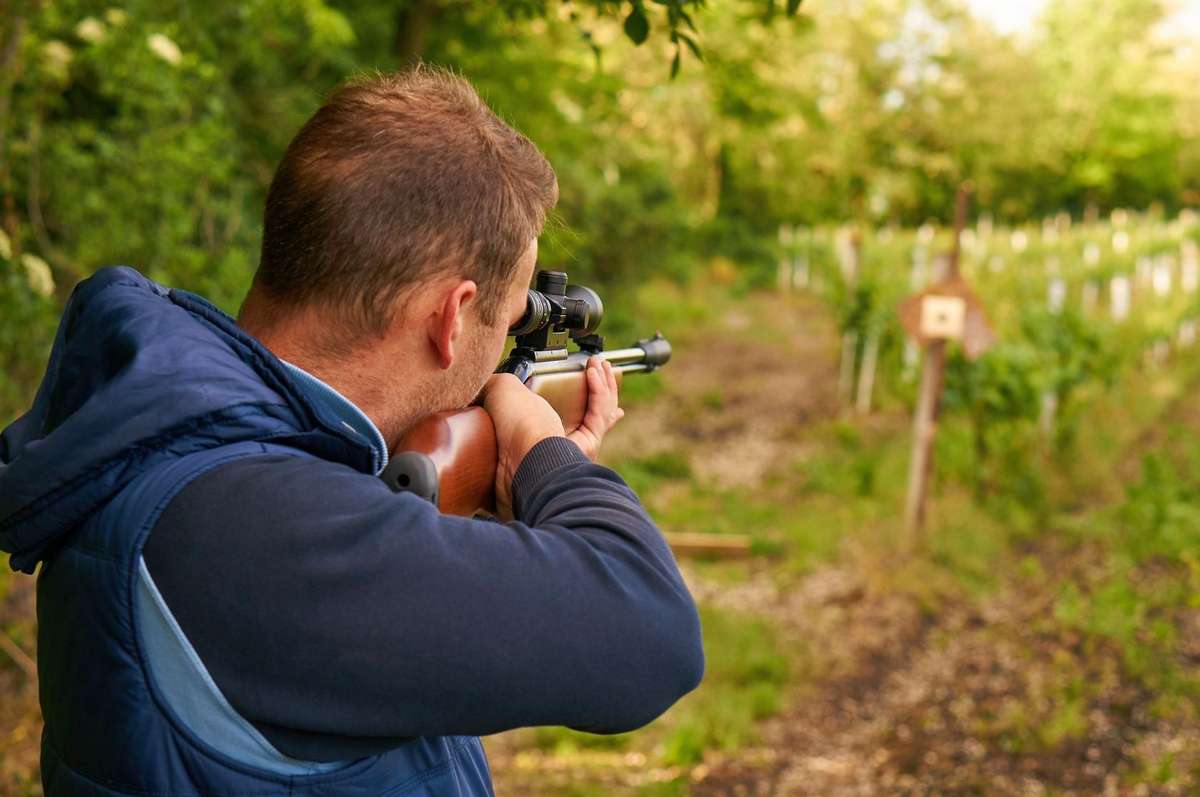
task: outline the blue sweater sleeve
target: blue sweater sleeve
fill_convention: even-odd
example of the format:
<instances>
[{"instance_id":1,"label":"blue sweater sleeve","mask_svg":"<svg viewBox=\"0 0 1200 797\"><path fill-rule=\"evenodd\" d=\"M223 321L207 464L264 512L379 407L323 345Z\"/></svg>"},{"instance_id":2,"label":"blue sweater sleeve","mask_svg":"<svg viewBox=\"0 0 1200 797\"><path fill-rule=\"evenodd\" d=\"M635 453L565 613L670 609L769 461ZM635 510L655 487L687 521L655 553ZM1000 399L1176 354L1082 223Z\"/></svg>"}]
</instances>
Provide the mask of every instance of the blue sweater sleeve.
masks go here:
<instances>
[{"instance_id":1,"label":"blue sweater sleeve","mask_svg":"<svg viewBox=\"0 0 1200 797\"><path fill-rule=\"evenodd\" d=\"M602 733L630 730L647 723L700 682L703 666L698 615L668 547L633 493L613 471L590 462L564 437L541 442L522 462L513 484L517 521L506 524L448 516L413 495L391 493L381 481L335 463L269 455L233 462L198 479L172 501L149 537L145 560L175 617L229 701L288 754L320 760L377 748L382 740L441 734L487 734L526 725L562 725Z\"/></svg>"}]
</instances>

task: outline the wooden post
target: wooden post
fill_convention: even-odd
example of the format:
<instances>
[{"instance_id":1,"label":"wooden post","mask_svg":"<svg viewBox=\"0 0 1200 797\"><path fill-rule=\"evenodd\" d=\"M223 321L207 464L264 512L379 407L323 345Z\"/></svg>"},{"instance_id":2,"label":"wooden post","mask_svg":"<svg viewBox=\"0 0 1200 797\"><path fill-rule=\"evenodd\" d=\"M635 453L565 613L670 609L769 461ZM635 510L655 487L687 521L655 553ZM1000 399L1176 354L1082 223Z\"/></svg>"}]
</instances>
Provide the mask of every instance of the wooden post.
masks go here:
<instances>
[{"instance_id":1,"label":"wooden post","mask_svg":"<svg viewBox=\"0 0 1200 797\"><path fill-rule=\"evenodd\" d=\"M880 339L880 332L873 332L868 334L865 345L858 379L855 408L857 413L861 415L869 414L871 408L873 389L878 358Z\"/></svg>"},{"instance_id":2,"label":"wooden post","mask_svg":"<svg viewBox=\"0 0 1200 797\"><path fill-rule=\"evenodd\" d=\"M928 252L924 243L920 239L913 249L910 267L910 290L914 293L921 291L925 286L928 280L929 271ZM902 380L907 383L915 380L920 359L920 348L910 337L904 340ZM921 227L922 231L927 228Z\"/></svg>"},{"instance_id":3,"label":"wooden post","mask_svg":"<svg viewBox=\"0 0 1200 797\"><path fill-rule=\"evenodd\" d=\"M925 510L929 479L932 472L934 447L944 379L946 340L932 340L927 346L913 423L913 446L910 463L906 505L906 547L911 550L917 543L925 521ZM960 241L966 222L970 189L969 182L960 186L957 196L952 247L946 266L948 279L959 275Z\"/></svg>"},{"instance_id":4,"label":"wooden post","mask_svg":"<svg viewBox=\"0 0 1200 797\"><path fill-rule=\"evenodd\" d=\"M1047 445L1052 443L1055 430L1058 405L1058 394L1051 390L1042 393L1038 424L1040 434Z\"/></svg>"},{"instance_id":5,"label":"wooden post","mask_svg":"<svg viewBox=\"0 0 1200 797\"><path fill-rule=\"evenodd\" d=\"M913 426L913 447L911 455L906 503L906 547L910 549L914 546L924 525L928 480L932 471L933 449L936 433L936 425L944 376L946 341L936 340L929 343L924 361Z\"/></svg>"},{"instance_id":6,"label":"wooden post","mask_svg":"<svg viewBox=\"0 0 1200 797\"><path fill-rule=\"evenodd\" d=\"M849 330L843 333L842 342L841 368L839 378L839 396L843 405L849 405L854 398L855 382L859 336L857 330ZM847 245L841 254L840 263L848 295L854 297L861 265L862 235L856 226L849 234Z\"/></svg>"},{"instance_id":7,"label":"wooden post","mask_svg":"<svg viewBox=\"0 0 1200 797\"><path fill-rule=\"evenodd\" d=\"M853 394L858 334L853 329L842 333L842 348L839 372L839 384L838 388L839 398L842 404L848 404Z\"/></svg>"},{"instance_id":8,"label":"wooden post","mask_svg":"<svg viewBox=\"0 0 1200 797\"><path fill-rule=\"evenodd\" d=\"M790 225L781 224L778 231L778 238L782 254L778 262L778 274L777 281L780 291L788 292L792 289L794 278L794 256L793 252L794 230Z\"/></svg>"}]
</instances>

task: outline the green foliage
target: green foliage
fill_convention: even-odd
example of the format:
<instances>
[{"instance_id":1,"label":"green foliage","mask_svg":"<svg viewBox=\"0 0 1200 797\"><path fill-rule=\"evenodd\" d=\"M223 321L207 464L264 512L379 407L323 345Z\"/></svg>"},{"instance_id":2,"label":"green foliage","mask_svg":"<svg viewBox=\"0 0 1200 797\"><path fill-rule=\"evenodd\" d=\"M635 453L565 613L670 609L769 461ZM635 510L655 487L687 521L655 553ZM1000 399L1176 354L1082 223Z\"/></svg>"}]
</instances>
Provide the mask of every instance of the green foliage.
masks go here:
<instances>
[{"instance_id":1,"label":"green foliage","mask_svg":"<svg viewBox=\"0 0 1200 797\"><path fill-rule=\"evenodd\" d=\"M649 24L646 18L644 6L637 2L633 2L624 23L624 31L632 42L639 45L645 41L649 33Z\"/></svg>"},{"instance_id":2,"label":"green foliage","mask_svg":"<svg viewBox=\"0 0 1200 797\"><path fill-rule=\"evenodd\" d=\"M54 284L45 280L50 271L41 260L32 259L28 254L19 258L13 257L5 236L0 231L0 307L5 308L5 317L0 326L0 394L0 421L13 417L23 410L29 397L29 387L39 380L49 354L46 330L52 329L57 316L57 307L51 296Z\"/></svg>"},{"instance_id":3,"label":"green foliage","mask_svg":"<svg viewBox=\"0 0 1200 797\"><path fill-rule=\"evenodd\" d=\"M948 358L944 407L949 412L961 411L970 422L973 456L968 469L978 499L1005 498L1018 508L1037 508L1044 499L1040 461L1047 418L1042 414L1053 410L1051 447L1058 452L1067 452L1077 432L1080 412L1073 399L1079 390L1090 383L1103 388L1115 379L1116 358L1104 345L1099 333L1077 313L1036 310L1022 314L1019 340L1001 342L973 363L956 351Z\"/></svg>"},{"instance_id":4,"label":"green foliage","mask_svg":"<svg viewBox=\"0 0 1200 797\"><path fill-rule=\"evenodd\" d=\"M1142 464L1142 478L1129 487L1127 500L1118 513L1118 521L1124 530L1123 536L1126 550L1137 561L1144 561L1156 556L1166 557L1173 560L1192 559L1200 549L1200 509L1195 502L1197 482L1194 476L1187 478L1177 470L1176 466L1160 455L1150 454L1145 457Z\"/></svg>"},{"instance_id":5,"label":"green foliage","mask_svg":"<svg viewBox=\"0 0 1200 797\"><path fill-rule=\"evenodd\" d=\"M1188 142L1200 106L1180 56L1154 44L1159 5L1135 0L1104 0L1104 9L1061 0L1025 45L998 35L951 4L885 0L835 4L820 14L803 14L796 0L743 0L713 5L697 0L506 0L495 5L412 0L390 5L367 0L266 0L176 7L136 0L118 7L96 0L15 4L0 22L0 51L10 55L0 74L0 192L9 200L0 223L16 254L32 253L50 264L60 303L77 280L105 263L130 263L162 281L203 292L229 311L236 307L256 261L261 207L271 172L290 136L336 83L356 71L394 68L418 57L455 68L474 82L491 105L540 145L559 171L562 203L543 243L543 263L597 283L619 301L627 287L652 275L680 280L701 276L715 255L731 260L752 286L773 281L779 221L913 223L944 216L959 178L974 177L981 202L1003 217L1133 203L1178 207L1194 185L1200 150ZM866 246L862 278L842 285L827 241L807 240L813 273L840 292L843 325L863 333L887 327L912 237ZM1 393L27 397L51 332L48 321L20 335ZM669 81L666 66L685 54L698 60ZM884 358L897 358L900 340L889 331L881 341ZM1 326L27 316L4 301Z\"/></svg>"},{"instance_id":6,"label":"green foliage","mask_svg":"<svg viewBox=\"0 0 1200 797\"><path fill-rule=\"evenodd\" d=\"M1118 643L1126 669L1152 689L1161 690L1165 709L1174 698L1200 695L1200 683L1182 667L1177 652L1180 641L1175 618L1182 612L1195 610L1198 604L1195 597L1200 586L1200 514L1194 502L1199 481L1200 448L1184 442L1182 459L1151 453L1144 458L1141 478L1129 486L1126 499L1091 533L1106 540L1107 576L1088 584L1064 583L1055 611L1058 620L1098 638Z\"/></svg>"},{"instance_id":7,"label":"green foliage","mask_svg":"<svg viewBox=\"0 0 1200 797\"><path fill-rule=\"evenodd\" d=\"M1024 338L1037 353L1035 372L1044 394L1054 396L1057 417L1054 425L1055 445L1058 451L1068 450L1078 431L1079 412L1074 399L1079 392L1090 384L1100 389L1108 388L1115 381L1120 363L1117 352L1101 331L1073 308L1057 313L1044 311L1027 313L1022 318L1021 330Z\"/></svg>"}]
</instances>

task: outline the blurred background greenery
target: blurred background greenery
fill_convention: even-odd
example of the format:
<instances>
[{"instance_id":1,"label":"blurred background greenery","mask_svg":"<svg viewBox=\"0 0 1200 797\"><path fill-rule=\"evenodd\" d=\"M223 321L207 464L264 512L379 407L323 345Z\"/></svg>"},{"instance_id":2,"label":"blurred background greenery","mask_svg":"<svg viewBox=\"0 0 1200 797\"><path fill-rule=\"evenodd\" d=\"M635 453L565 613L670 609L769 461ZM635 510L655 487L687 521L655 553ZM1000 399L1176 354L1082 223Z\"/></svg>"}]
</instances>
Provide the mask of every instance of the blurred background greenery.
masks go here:
<instances>
[{"instance_id":1,"label":"blurred background greenery","mask_svg":"<svg viewBox=\"0 0 1200 797\"><path fill-rule=\"evenodd\" d=\"M251 0L208 2L0 1L0 424L17 417L37 386L62 304L76 282L104 264L125 263L235 310L256 264L262 203L275 163L292 135L336 83L361 70L391 70L420 59L461 71L496 111L539 145L558 171L562 200L542 242L541 261L603 290L610 334L625 338L663 328L677 345L676 363L626 387L632 412L605 455L641 493L665 530L751 534L755 555L746 561L685 563L703 608L710 667L705 686L644 732L609 738L541 728L489 741L502 793L963 793L1192 793L1200 784L1195 702L1200 643L1197 489L1196 337L1200 184L1200 8L1182 0L1049 0L1033 4L954 0L500 0ZM976 186L962 263L998 330L1000 344L977 362L951 352L929 530L915 556L897 547L918 352L903 339L894 305L936 276L955 190L967 178ZM26 672L35 636L29 580L1 576L0 790L36 794L36 685Z\"/></svg>"},{"instance_id":2,"label":"blurred background greenery","mask_svg":"<svg viewBox=\"0 0 1200 797\"><path fill-rule=\"evenodd\" d=\"M158 279L206 293L227 309L236 307L256 260L262 202L275 163L290 137L336 83L358 70L393 69L418 57L460 70L501 114L538 143L560 173L562 226L548 234L543 260L611 289L654 275L686 277L720 254L749 274L770 275L779 223L917 224L943 218L958 182L969 175L978 187L978 203L1000 221L1156 204L1171 213L1200 193L1200 98L1195 90L1200 54L1164 22L1171 6L1152 0L1055 0L1022 36L1002 35L955 0L827 2L792 15L769 1L678 3L698 30L677 22L692 48L672 43L666 3L522 0L488 3L440 0L166 3L7 0L0 21L0 182L6 280L2 287L3 418L17 412L43 359L52 312L30 308L60 301L78 279L103 264L130 263ZM50 297L11 275L27 253L48 264L56 286ZM649 33L640 47L630 41L630 9L643 9ZM674 79L669 75L678 48L683 58Z\"/></svg>"}]
</instances>

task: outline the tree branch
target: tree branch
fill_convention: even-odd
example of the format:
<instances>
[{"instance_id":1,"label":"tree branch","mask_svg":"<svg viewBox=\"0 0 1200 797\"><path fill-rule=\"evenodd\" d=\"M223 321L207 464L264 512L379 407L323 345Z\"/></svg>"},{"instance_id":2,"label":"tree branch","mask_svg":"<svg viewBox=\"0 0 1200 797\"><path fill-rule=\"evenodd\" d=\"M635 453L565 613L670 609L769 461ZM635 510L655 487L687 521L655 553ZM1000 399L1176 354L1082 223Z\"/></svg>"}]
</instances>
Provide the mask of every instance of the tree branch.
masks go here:
<instances>
[{"instance_id":1,"label":"tree branch","mask_svg":"<svg viewBox=\"0 0 1200 797\"><path fill-rule=\"evenodd\" d=\"M0 222L12 244L14 257L20 253L21 239L19 234L10 166L7 156L7 137L9 113L13 86L22 68L17 59L25 30L26 20L10 7L7 0L0 7L0 19L9 18L11 25L11 32L0 51L0 192L3 198L2 216Z\"/></svg>"},{"instance_id":2,"label":"tree branch","mask_svg":"<svg viewBox=\"0 0 1200 797\"><path fill-rule=\"evenodd\" d=\"M37 663L19 646L8 636L7 632L0 631L0 647L26 674L32 680L37 681Z\"/></svg>"}]
</instances>

